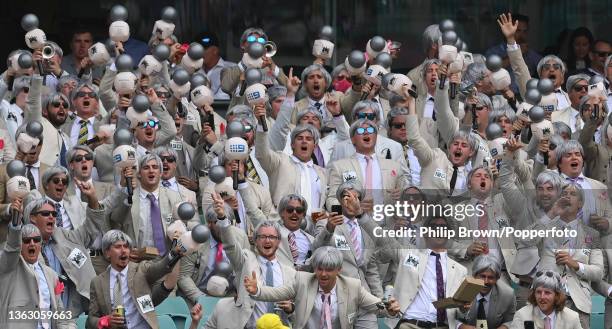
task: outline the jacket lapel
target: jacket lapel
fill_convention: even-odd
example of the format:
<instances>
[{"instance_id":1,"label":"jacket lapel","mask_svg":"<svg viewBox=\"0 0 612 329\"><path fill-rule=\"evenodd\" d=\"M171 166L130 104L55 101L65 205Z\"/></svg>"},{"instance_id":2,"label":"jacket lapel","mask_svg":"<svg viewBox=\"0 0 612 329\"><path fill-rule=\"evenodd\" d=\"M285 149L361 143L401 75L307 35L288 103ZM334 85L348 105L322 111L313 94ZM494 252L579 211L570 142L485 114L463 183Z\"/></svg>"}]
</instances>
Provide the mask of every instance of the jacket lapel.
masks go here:
<instances>
[{"instance_id":1,"label":"jacket lapel","mask_svg":"<svg viewBox=\"0 0 612 329\"><path fill-rule=\"evenodd\" d=\"M105 271L100 274L101 285L102 289L103 297L106 305L110 308L112 304L111 302L110 293L110 265Z\"/></svg>"},{"instance_id":2,"label":"jacket lapel","mask_svg":"<svg viewBox=\"0 0 612 329\"><path fill-rule=\"evenodd\" d=\"M496 286L493 286L491 292L489 300L488 310L487 317L487 321L490 323L494 323L498 311L497 309L499 304L497 302L499 297L499 293L498 289L496 284Z\"/></svg>"},{"instance_id":3,"label":"jacket lapel","mask_svg":"<svg viewBox=\"0 0 612 329\"><path fill-rule=\"evenodd\" d=\"M355 155L352 156L350 161L351 161L352 168L356 175L359 181L363 186L365 189L365 177L363 177L360 164L359 165L359 160L357 159L356 152Z\"/></svg>"},{"instance_id":4,"label":"jacket lapel","mask_svg":"<svg viewBox=\"0 0 612 329\"><path fill-rule=\"evenodd\" d=\"M132 229L134 234L135 244L137 247L140 246L139 235L140 235L138 231L141 225L140 202L140 195L141 189L137 187L134 191L132 199L133 202L130 208L131 215L132 219Z\"/></svg>"},{"instance_id":5,"label":"jacket lapel","mask_svg":"<svg viewBox=\"0 0 612 329\"><path fill-rule=\"evenodd\" d=\"M344 280L340 277L338 277L336 283L337 306L337 310L338 318L342 328L345 328L341 323L346 323L348 324L347 328L353 327L349 323L347 311L347 300L345 300L345 296L349 296L349 290L348 292ZM353 323L355 320L355 314L353 314L352 321Z\"/></svg>"}]
</instances>

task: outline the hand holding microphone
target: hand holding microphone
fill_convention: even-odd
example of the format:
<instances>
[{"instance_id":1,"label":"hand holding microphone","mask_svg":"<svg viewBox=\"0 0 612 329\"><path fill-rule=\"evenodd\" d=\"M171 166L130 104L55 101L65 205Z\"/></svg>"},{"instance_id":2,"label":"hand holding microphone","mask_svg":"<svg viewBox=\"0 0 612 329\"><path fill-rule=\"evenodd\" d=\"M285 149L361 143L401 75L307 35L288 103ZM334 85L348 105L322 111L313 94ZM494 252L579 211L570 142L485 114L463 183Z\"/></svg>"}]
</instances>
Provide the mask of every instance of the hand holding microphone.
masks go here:
<instances>
[{"instance_id":1,"label":"hand holding microphone","mask_svg":"<svg viewBox=\"0 0 612 329\"><path fill-rule=\"evenodd\" d=\"M244 126L238 121L234 121L227 125L227 132L226 132L228 139L225 144L225 156L231 161L245 161L249 156L249 148L247 143L242 136L244 135ZM232 170L233 188L234 190L238 190L238 169Z\"/></svg>"},{"instance_id":2,"label":"hand holding microphone","mask_svg":"<svg viewBox=\"0 0 612 329\"><path fill-rule=\"evenodd\" d=\"M33 50L37 50L42 49L47 41L45 32L38 28L39 24L38 16L30 13L23 16L21 21L21 25L23 29L27 32L25 35L25 41L28 47ZM45 73L41 60L37 60L36 62L39 74L44 77Z\"/></svg>"},{"instance_id":3,"label":"hand holding microphone","mask_svg":"<svg viewBox=\"0 0 612 329\"><path fill-rule=\"evenodd\" d=\"M448 28L448 26L445 27L441 22L440 26L442 33L442 44L439 50L439 60L445 65L449 64L456 60L458 52L455 45L458 38L456 33L453 29L442 31L443 27ZM439 89L443 89L446 82L446 74L440 75L439 84Z\"/></svg>"},{"instance_id":4,"label":"hand holding microphone","mask_svg":"<svg viewBox=\"0 0 612 329\"><path fill-rule=\"evenodd\" d=\"M135 166L137 161L136 156L136 149L132 146L133 138L132 133L126 129L119 129L115 131L114 137L115 147L113 151L113 161L115 166L123 171L131 170ZM124 175L124 177L128 194L128 204L132 204L133 188L132 176Z\"/></svg>"},{"instance_id":5,"label":"hand holding microphone","mask_svg":"<svg viewBox=\"0 0 612 329\"><path fill-rule=\"evenodd\" d=\"M10 210L12 226L17 226L21 224L21 213L23 209L22 199L30 192L30 187L28 179L25 177L26 173L26 168L23 162L16 160L12 160L6 165L7 175L10 177L6 184L7 196L11 203Z\"/></svg>"},{"instance_id":6,"label":"hand holding microphone","mask_svg":"<svg viewBox=\"0 0 612 329\"><path fill-rule=\"evenodd\" d=\"M245 96L250 106L253 107L259 105L263 105L267 102L268 98L267 93L266 94L267 88L261 83L262 77L261 72L257 69L253 68L249 68L245 73L245 79L247 86L245 92ZM264 131L268 131L265 115L257 117L259 123L262 127Z\"/></svg>"},{"instance_id":7,"label":"hand holding microphone","mask_svg":"<svg viewBox=\"0 0 612 329\"><path fill-rule=\"evenodd\" d=\"M130 27L126 21L128 17L128 11L124 6L120 5L116 5L111 8L110 13L110 21L112 22L109 27L109 35L110 39L116 43L121 42L121 43L125 42L129 39L130 35ZM123 53L123 49L118 49L122 55Z\"/></svg>"}]
</instances>

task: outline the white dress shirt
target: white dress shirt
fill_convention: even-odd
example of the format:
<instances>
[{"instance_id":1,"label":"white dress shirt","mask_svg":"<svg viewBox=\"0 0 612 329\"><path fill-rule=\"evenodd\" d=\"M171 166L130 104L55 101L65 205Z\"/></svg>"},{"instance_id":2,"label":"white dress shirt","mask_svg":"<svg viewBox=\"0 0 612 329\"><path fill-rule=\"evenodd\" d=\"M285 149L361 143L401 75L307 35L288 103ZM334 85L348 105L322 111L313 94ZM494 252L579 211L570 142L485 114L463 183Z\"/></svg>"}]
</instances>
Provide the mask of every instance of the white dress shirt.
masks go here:
<instances>
[{"instance_id":1,"label":"white dress shirt","mask_svg":"<svg viewBox=\"0 0 612 329\"><path fill-rule=\"evenodd\" d=\"M215 238L211 236L209 241L210 245L210 249L207 266L203 276L203 278L207 280L210 275L211 275L215 268L216 262L216 256L219 242L214 239ZM222 250L222 253L223 261L230 263L230 261L226 254L225 250Z\"/></svg>"},{"instance_id":2,"label":"white dress shirt","mask_svg":"<svg viewBox=\"0 0 612 329\"><path fill-rule=\"evenodd\" d=\"M81 121L85 119L83 119L79 117L77 117L73 123L71 128L70 135L70 141L71 145L78 145L79 134L81 125ZM86 120L88 121L87 125L88 129L88 133L87 138L88 140L94 137L95 133L94 128L95 117L92 117Z\"/></svg>"},{"instance_id":3,"label":"white dress shirt","mask_svg":"<svg viewBox=\"0 0 612 329\"><path fill-rule=\"evenodd\" d=\"M314 167L314 164L312 160L304 163L292 154L290 157L295 164L300 170L301 175L300 182L300 191L295 191L304 197L307 201L309 206L307 211L307 215L310 215L312 209L316 209L320 208L320 204L321 188L320 179Z\"/></svg>"},{"instance_id":4,"label":"white dress shirt","mask_svg":"<svg viewBox=\"0 0 612 329\"><path fill-rule=\"evenodd\" d=\"M297 230L292 232L290 230L289 234L293 233L295 237L296 244L298 251L298 258L296 264L303 265L308 257L308 254L311 248L311 242L301 229Z\"/></svg>"},{"instance_id":5,"label":"white dress shirt","mask_svg":"<svg viewBox=\"0 0 612 329\"><path fill-rule=\"evenodd\" d=\"M374 204L383 204L384 200L383 189L383 183L382 174L378 158L378 157L375 153L370 155L372 163L372 191L365 191L372 193L374 200ZM361 173L364 181L360 183L362 183L364 190L366 189L367 171L367 166L366 155L357 153L355 155L360 165L361 169Z\"/></svg>"},{"instance_id":6,"label":"white dress shirt","mask_svg":"<svg viewBox=\"0 0 612 329\"><path fill-rule=\"evenodd\" d=\"M426 98L423 115L424 118L432 118L435 110L434 109L434 101L433 96L432 96L428 93Z\"/></svg>"},{"instance_id":7,"label":"white dress shirt","mask_svg":"<svg viewBox=\"0 0 612 329\"><path fill-rule=\"evenodd\" d=\"M166 180L162 180L162 186L164 186L169 189L178 193L180 193L178 183L176 180L176 177L171 177L170 179ZM166 184L169 183L169 185L167 186L163 185Z\"/></svg>"},{"instance_id":8,"label":"white dress shirt","mask_svg":"<svg viewBox=\"0 0 612 329\"><path fill-rule=\"evenodd\" d=\"M307 322L306 328L321 328L321 315L323 308L323 303L322 299L323 293L322 289L320 287L314 301L313 309ZM330 292L330 304L331 314L332 326L339 325L338 312L338 303L337 290L335 285L334 287Z\"/></svg>"},{"instance_id":9,"label":"white dress shirt","mask_svg":"<svg viewBox=\"0 0 612 329\"><path fill-rule=\"evenodd\" d=\"M559 89L555 90L555 95L557 99L557 110L561 110L571 106L571 104L568 98L567 94L565 94L561 88L557 88Z\"/></svg>"},{"instance_id":10,"label":"white dress shirt","mask_svg":"<svg viewBox=\"0 0 612 329\"><path fill-rule=\"evenodd\" d=\"M538 315L544 324L546 323L546 319L547 315L544 314L539 307L536 306L537 312ZM551 328L555 328L556 316L556 311L553 310L553 312L547 316L551 318Z\"/></svg>"},{"instance_id":11,"label":"white dress shirt","mask_svg":"<svg viewBox=\"0 0 612 329\"><path fill-rule=\"evenodd\" d=\"M282 270L280 264L276 258L270 261L261 256L257 256L259 265L259 271L258 276L260 280L259 284L266 285L267 262L272 262L273 278L273 287L279 287L283 285L283 279ZM246 327L249 328L255 328L257 319L259 319L263 314L267 313L268 307L268 302L256 301L251 318L250 318Z\"/></svg>"},{"instance_id":12,"label":"white dress shirt","mask_svg":"<svg viewBox=\"0 0 612 329\"><path fill-rule=\"evenodd\" d=\"M37 278L38 286L39 304L40 311L51 310L51 292L43 270L39 262L32 264L27 264L30 269L34 272ZM51 327L48 322L44 324L40 320L36 329L46 329Z\"/></svg>"},{"instance_id":13,"label":"white dress shirt","mask_svg":"<svg viewBox=\"0 0 612 329\"><path fill-rule=\"evenodd\" d=\"M431 254L431 250L427 248L428 257L428 261L422 281L421 286L414 300L408 307L404 313L404 318L431 322L437 322L437 311L432 302L438 300L437 292L436 269L436 257ZM448 257L447 252L440 252L440 259L442 267L444 281L444 285L446 288L447 272L447 265Z\"/></svg>"},{"instance_id":14,"label":"white dress shirt","mask_svg":"<svg viewBox=\"0 0 612 329\"><path fill-rule=\"evenodd\" d=\"M148 192L140 188L140 218L139 239L138 238L139 243L138 247L151 246L155 246L152 229L150 209L151 205L150 201L148 197L149 192ZM161 206L160 211L162 226L164 230L164 235L165 237L166 222L161 213ZM152 192L151 192L155 197L157 201L159 207L159 188Z\"/></svg>"},{"instance_id":15,"label":"white dress shirt","mask_svg":"<svg viewBox=\"0 0 612 329\"><path fill-rule=\"evenodd\" d=\"M128 265L120 272L116 271L114 268L110 267L110 277L109 275L111 303L115 309L115 305L123 305L125 310L125 317L128 328L141 329L147 329L149 328L148 324L140 314L129 292L128 279ZM122 300L120 304L116 304L114 300L114 289L119 272L121 275L120 279L121 287Z\"/></svg>"}]
</instances>

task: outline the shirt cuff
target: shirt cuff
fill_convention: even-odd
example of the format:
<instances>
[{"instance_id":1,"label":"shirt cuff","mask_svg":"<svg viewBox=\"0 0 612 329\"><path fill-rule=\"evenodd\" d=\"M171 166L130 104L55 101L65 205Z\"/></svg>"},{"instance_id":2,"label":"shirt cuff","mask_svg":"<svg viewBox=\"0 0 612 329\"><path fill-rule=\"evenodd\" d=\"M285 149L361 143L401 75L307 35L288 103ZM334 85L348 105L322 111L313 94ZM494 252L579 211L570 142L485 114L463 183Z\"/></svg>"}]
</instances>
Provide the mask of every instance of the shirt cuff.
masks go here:
<instances>
[{"instance_id":1,"label":"shirt cuff","mask_svg":"<svg viewBox=\"0 0 612 329\"><path fill-rule=\"evenodd\" d=\"M278 66L275 66L275 68L273 72L274 77L278 77L279 73L280 75L280 70Z\"/></svg>"},{"instance_id":2,"label":"shirt cuff","mask_svg":"<svg viewBox=\"0 0 612 329\"><path fill-rule=\"evenodd\" d=\"M117 68L116 67L115 62L112 62L110 66L109 65L109 70L116 72L117 72Z\"/></svg>"},{"instance_id":3,"label":"shirt cuff","mask_svg":"<svg viewBox=\"0 0 612 329\"><path fill-rule=\"evenodd\" d=\"M507 44L507 50L510 51L520 50L520 46L516 43L512 44Z\"/></svg>"},{"instance_id":4,"label":"shirt cuff","mask_svg":"<svg viewBox=\"0 0 612 329\"><path fill-rule=\"evenodd\" d=\"M583 264L579 262L578 261L579 268L576 272L580 277L584 276L584 264Z\"/></svg>"}]
</instances>

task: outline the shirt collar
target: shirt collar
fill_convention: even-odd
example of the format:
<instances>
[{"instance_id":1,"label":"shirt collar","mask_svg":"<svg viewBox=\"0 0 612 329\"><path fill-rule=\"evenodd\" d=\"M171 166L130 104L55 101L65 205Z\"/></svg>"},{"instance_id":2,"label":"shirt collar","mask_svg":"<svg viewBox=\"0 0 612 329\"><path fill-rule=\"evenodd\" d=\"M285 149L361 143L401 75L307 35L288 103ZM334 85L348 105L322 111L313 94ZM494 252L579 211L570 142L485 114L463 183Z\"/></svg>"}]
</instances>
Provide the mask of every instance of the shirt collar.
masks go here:
<instances>
[{"instance_id":1,"label":"shirt collar","mask_svg":"<svg viewBox=\"0 0 612 329\"><path fill-rule=\"evenodd\" d=\"M488 290L490 291L485 295L484 296L480 293L479 292L476 299L478 302L481 298L485 298L485 301L488 302L490 301L491 293L492 290Z\"/></svg>"},{"instance_id":2,"label":"shirt collar","mask_svg":"<svg viewBox=\"0 0 612 329\"><path fill-rule=\"evenodd\" d=\"M293 155L290 156L290 157L295 163L300 164L306 165L308 167L313 167L314 165L313 161L311 160L307 161L309 162L304 162L299 159Z\"/></svg>"},{"instance_id":3,"label":"shirt collar","mask_svg":"<svg viewBox=\"0 0 612 329\"><path fill-rule=\"evenodd\" d=\"M29 166L33 168L37 168L38 170L40 167L40 165L41 163L39 159L37 162L31 165L27 165L26 163L26 167Z\"/></svg>"},{"instance_id":4,"label":"shirt collar","mask_svg":"<svg viewBox=\"0 0 612 329\"><path fill-rule=\"evenodd\" d=\"M175 185L176 184L177 185L176 177L174 176L169 179L165 181L169 182L171 185Z\"/></svg>"},{"instance_id":5,"label":"shirt collar","mask_svg":"<svg viewBox=\"0 0 612 329\"><path fill-rule=\"evenodd\" d=\"M115 280L116 277L118 273L121 273L123 277L125 277L127 278L128 269L129 267L129 263L128 266L127 266L120 272L116 270L111 266L110 269L110 274L112 279Z\"/></svg>"},{"instance_id":6,"label":"shirt collar","mask_svg":"<svg viewBox=\"0 0 612 329\"><path fill-rule=\"evenodd\" d=\"M152 193L155 197L155 198L159 200L159 194L160 190L159 186L158 186L155 191L151 192L145 191L145 190L141 188L140 190L140 194L141 198L147 198L149 193Z\"/></svg>"},{"instance_id":7,"label":"shirt collar","mask_svg":"<svg viewBox=\"0 0 612 329\"><path fill-rule=\"evenodd\" d=\"M87 120L80 118L82 117L77 116L77 119L75 120L77 124L80 124L81 121L89 121L87 122L93 125L95 120L95 116L93 116L88 119L85 119Z\"/></svg>"},{"instance_id":8,"label":"shirt collar","mask_svg":"<svg viewBox=\"0 0 612 329\"><path fill-rule=\"evenodd\" d=\"M270 260L267 259L260 255L258 257L259 263L265 266L267 262L271 262L273 265L274 266L278 265L278 258L275 257L274 259Z\"/></svg>"},{"instance_id":9,"label":"shirt collar","mask_svg":"<svg viewBox=\"0 0 612 329\"><path fill-rule=\"evenodd\" d=\"M444 252L435 252L437 253L441 256L441 259L445 259L447 256L447 251L442 251ZM432 256L432 252L434 252L434 251L428 248L427 251L427 255Z\"/></svg>"},{"instance_id":10,"label":"shirt collar","mask_svg":"<svg viewBox=\"0 0 612 329\"><path fill-rule=\"evenodd\" d=\"M359 153L355 153L355 155L358 159L359 160L364 160L364 161L366 160L366 156L368 156L372 158L372 160L376 159L375 153L373 153L369 155L367 155Z\"/></svg>"},{"instance_id":11,"label":"shirt collar","mask_svg":"<svg viewBox=\"0 0 612 329\"><path fill-rule=\"evenodd\" d=\"M544 314L540 308L536 306L537 312L538 310L538 316L543 320L541 321L545 321L545 318L548 316ZM551 318L551 322L555 322L554 321L556 317L556 311L552 310L554 311L549 315L547 315Z\"/></svg>"},{"instance_id":12,"label":"shirt collar","mask_svg":"<svg viewBox=\"0 0 612 329\"><path fill-rule=\"evenodd\" d=\"M324 96L319 100L318 101L314 100L308 96L307 98L310 106L314 106L317 102L323 105L325 104L325 96Z\"/></svg>"},{"instance_id":13,"label":"shirt collar","mask_svg":"<svg viewBox=\"0 0 612 329\"><path fill-rule=\"evenodd\" d=\"M64 207L63 200L63 199L59 201L56 201L52 199L47 196L46 197L47 201L48 200L54 204L58 204L62 207Z\"/></svg>"},{"instance_id":14,"label":"shirt collar","mask_svg":"<svg viewBox=\"0 0 612 329\"><path fill-rule=\"evenodd\" d=\"M352 225L350 226L355 225L359 226L357 225L359 225L357 220L356 218L354 219L349 219L348 217L344 216L344 223L347 224Z\"/></svg>"},{"instance_id":15,"label":"shirt collar","mask_svg":"<svg viewBox=\"0 0 612 329\"><path fill-rule=\"evenodd\" d=\"M334 286L330 292L330 296L336 296L337 284L337 282L335 286ZM318 289L318 293L323 294L324 294L324 291L323 290L319 285Z\"/></svg>"}]
</instances>

